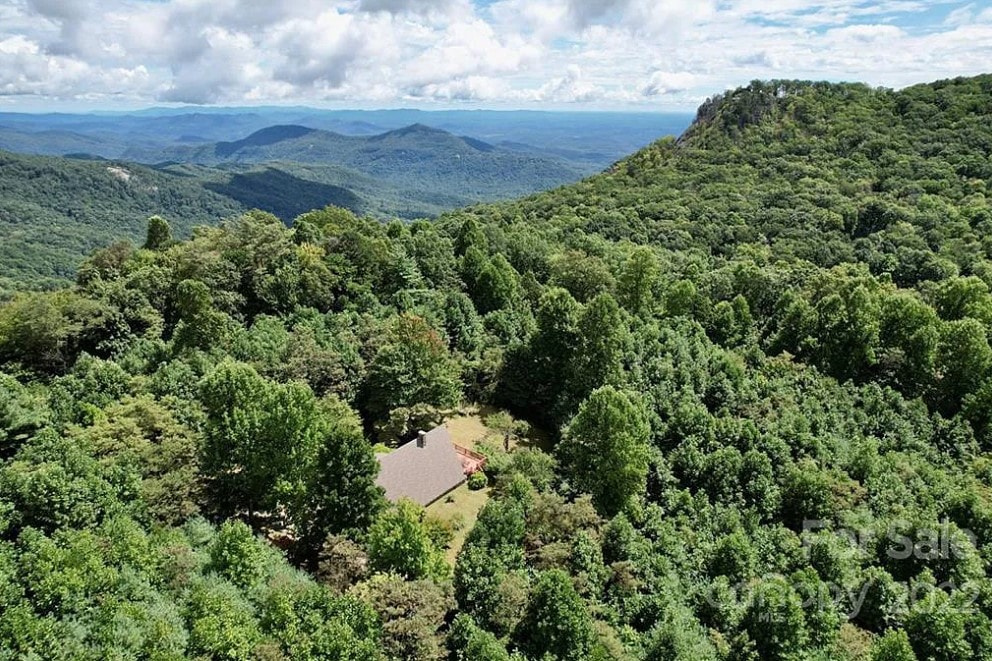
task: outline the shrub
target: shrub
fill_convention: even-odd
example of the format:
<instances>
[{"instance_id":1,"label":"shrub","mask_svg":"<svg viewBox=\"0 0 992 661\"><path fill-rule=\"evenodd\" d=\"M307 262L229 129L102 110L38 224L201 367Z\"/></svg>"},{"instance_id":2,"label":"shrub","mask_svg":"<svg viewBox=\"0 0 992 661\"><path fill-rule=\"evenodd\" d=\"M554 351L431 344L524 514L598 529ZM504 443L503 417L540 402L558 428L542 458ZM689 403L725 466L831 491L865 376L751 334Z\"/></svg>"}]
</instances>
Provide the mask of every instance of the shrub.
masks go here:
<instances>
[{"instance_id":1,"label":"shrub","mask_svg":"<svg viewBox=\"0 0 992 661\"><path fill-rule=\"evenodd\" d=\"M472 474L468 479L467 483L470 490L477 491L485 488L488 484L488 478L483 471L479 471Z\"/></svg>"}]
</instances>

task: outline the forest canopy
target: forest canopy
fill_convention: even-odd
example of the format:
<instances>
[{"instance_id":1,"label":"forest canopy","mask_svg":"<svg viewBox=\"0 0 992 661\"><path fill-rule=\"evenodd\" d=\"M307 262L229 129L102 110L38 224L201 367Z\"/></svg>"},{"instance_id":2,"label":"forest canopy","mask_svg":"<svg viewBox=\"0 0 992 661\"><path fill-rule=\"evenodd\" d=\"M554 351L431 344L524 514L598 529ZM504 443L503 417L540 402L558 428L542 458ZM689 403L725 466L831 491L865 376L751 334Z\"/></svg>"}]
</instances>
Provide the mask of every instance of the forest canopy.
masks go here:
<instances>
[{"instance_id":1,"label":"forest canopy","mask_svg":"<svg viewBox=\"0 0 992 661\"><path fill-rule=\"evenodd\" d=\"M304 213L288 228L274 216L253 210L175 241L166 219L152 219L145 245L113 244L90 254L71 288L16 295L0 309L0 657L292 659L765 659L978 660L992 657L992 346L992 117L992 75L890 91L851 84L762 81L707 101L682 139L661 141L581 183L511 203L471 207L430 221L383 223L334 207ZM507 445L487 448L488 500L451 563L452 531L411 502L387 503L376 486L375 452L394 447L468 403L498 407ZM510 446L521 420L548 432L546 448Z\"/></svg>"}]
</instances>

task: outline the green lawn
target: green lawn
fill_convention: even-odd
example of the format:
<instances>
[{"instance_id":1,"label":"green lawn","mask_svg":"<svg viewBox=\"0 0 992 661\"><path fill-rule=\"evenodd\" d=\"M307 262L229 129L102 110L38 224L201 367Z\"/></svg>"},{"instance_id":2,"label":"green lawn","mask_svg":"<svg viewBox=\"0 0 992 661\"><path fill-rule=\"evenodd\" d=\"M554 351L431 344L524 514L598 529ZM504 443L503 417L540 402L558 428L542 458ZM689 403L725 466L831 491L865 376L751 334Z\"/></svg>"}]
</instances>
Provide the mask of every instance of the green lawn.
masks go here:
<instances>
[{"instance_id":1,"label":"green lawn","mask_svg":"<svg viewBox=\"0 0 992 661\"><path fill-rule=\"evenodd\" d=\"M466 484L462 484L448 495L435 502L427 508L428 514L455 524L454 536L446 554L447 561L453 564L464 543L467 536L476 523L479 513L490 498L491 488L475 491L470 490Z\"/></svg>"}]
</instances>

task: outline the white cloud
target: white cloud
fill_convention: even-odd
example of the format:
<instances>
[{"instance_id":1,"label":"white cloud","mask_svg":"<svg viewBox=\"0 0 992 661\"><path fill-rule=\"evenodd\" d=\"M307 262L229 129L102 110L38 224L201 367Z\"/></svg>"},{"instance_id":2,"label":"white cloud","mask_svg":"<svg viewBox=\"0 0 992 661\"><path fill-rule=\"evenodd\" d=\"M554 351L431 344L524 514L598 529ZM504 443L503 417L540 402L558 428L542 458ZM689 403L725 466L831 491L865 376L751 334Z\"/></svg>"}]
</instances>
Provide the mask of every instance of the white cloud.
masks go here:
<instances>
[{"instance_id":1,"label":"white cloud","mask_svg":"<svg viewBox=\"0 0 992 661\"><path fill-rule=\"evenodd\" d=\"M465 0L359 0L358 10L364 12L384 12L392 14L403 14L440 15L465 14L471 11L471 5Z\"/></svg>"},{"instance_id":2,"label":"white cloud","mask_svg":"<svg viewBox=\"0 0 992 661\"><path fill-rule=\"evenodd\" d=\"M766 50L761 50L753 52L739 55L732 58L733 64L738 67L752 69L778 69L781 65L780 61L776 55Z\"/></svg>"},{"instance_id":3,"label":"white cloud","mask_svg":"<svg viewBox=\"0 0 992 661\"><path fill-rule=\"evenodd\" d=\"M476 5L470 0L69 0L0 0L0 95L57 100L104 99L106 104L169 101L216 103L329 101L343 104L460 103L493 105L686 106L716 91L760 78L860 79L875 85L899 86L943 77L983 72L992 60L992 9L983 2L960 0L502 0Z\"/></svg>"},{"instance_id":4,"label":"white cloud","mask_svg":"<svg viewBox=\"0 0 992 661\"><path fill-rule=\"evenodd\" d=\"M461 102L476 101L489 101L498 100L505 97L510 91L506 83L498 79L484 76L469 76L464 78L438 83L430 83L409 89L405 98L413 100L455 101Z\"/></svg>"},{"instance_id":5,"label":"white cloud","mask_svg":"<svg viewBox=\"0 0 992 661\"><path fill-rule=\"evenodd\" d=\"M513 74L538 59L541 49L522 38L515 36L502 41L489 24L480 19L467 23L458 23L451 26L440 35L437 41L404 66L402 70L404 80L415 86L463 78L470 75Z\"/></svg>"},{"instance_id":6,"label":"white cloud","mask_svg":"<svg viewBox=\"0 0 992 661\"><path fill-rule=\"evenodd\" d=\"M551 80L534 93L533 99L537 101L547 101L563 103L574 103L591 102L601 100L605 95L604 90L588 81L583 80L583 75L580 67L572 65L567 70L564 76Z\"/></svg>"},{"instance_id":7,"label":"white cloud","mask_svg":"<svg viewBox=\"0 0 992 661\"><path fill-rule=\"evenodd\" d=\"M43 52L39 45L23 37L17 36L0 40L0 96L41 96L56 97L64 95L66 90L81 90L74 95L79 98L86 98L91 95L110 98L138 93L152 94L151 78L147 69L142 65L129 68L110 68L94 67L78 59Z\"/></svg>"},{"instance_id":8,"label":"white cloud","mask_svg":"<svg viewBox=\"0 0 992 661\"><path fill-rule=\"evenodd\" d=\"M847 41L865 42L890 41L898 40L906 34L903 30L891 25L867 24L865 25L855 25L829 30L826 34L826 39L840 42Z\"/></svg>"},{"instance_id":9,"label":"white cloud","mask_svg":"<svg viewBox=\"0 0 992 661\"><path fill-rule=\"evenodd\" d=\"M647 83L642 90L642 94L647 97L651 97L669 95L689 91L693 86L696 80L696 76L688 72L679 72L655 71L651 75Z\"/></svg>"}]
</instances>

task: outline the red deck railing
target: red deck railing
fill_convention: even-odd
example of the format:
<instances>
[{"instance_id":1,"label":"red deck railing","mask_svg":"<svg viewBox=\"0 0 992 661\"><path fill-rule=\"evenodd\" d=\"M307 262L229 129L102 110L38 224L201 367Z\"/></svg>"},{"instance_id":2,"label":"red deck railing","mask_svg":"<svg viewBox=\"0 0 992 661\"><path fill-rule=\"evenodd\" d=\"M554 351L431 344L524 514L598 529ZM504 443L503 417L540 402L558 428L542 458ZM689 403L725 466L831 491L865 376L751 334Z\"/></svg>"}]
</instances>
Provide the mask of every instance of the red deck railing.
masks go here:
<instances>
[{"instance_id":1,"label":"red deck railing","mask_svg":"<svg viewBox=\"0 0 992 661\"><path fill-rule=\"evenodd\" d=\"M461 446L454 444L455 449L461 460L466 475L471 475L483 469L487 461L486 456L482 454Z\"/></svg>"}]
</instances>

